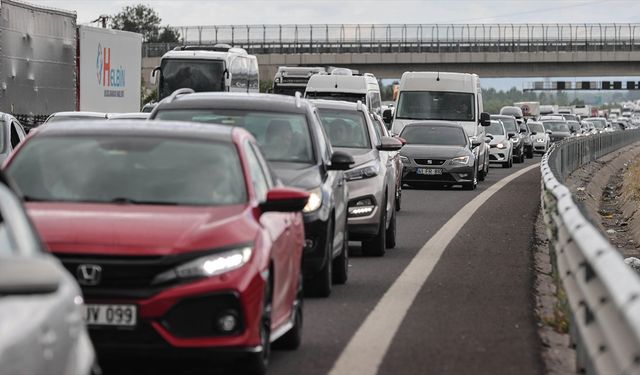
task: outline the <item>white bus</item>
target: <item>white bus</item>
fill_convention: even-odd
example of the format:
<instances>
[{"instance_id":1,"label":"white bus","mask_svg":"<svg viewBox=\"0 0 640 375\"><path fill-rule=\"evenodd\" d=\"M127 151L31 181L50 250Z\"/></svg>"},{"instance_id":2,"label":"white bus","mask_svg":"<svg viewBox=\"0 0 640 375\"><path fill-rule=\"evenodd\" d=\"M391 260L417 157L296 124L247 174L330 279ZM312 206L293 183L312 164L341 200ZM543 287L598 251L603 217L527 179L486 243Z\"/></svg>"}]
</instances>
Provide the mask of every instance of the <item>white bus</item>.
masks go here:
<instances>
[{"instance_id":1,"label":"white bus","mask_svg":"<svg viewBox=\"0 0 640 375\"><path fill-rule=\"evenodd\" d=\"M190 88L197 92L227 91L232 92L259 92L259 75L257 58L253 55L249 55L244 49L219 44L211 47L199 46L191 46L177 47L173 50L166 53L162 56L160 66L155 68L152 73L151 81L154 85L158 77L158 100L162 100L176 90L182 88Z\"/></svg>"}]
</instances>

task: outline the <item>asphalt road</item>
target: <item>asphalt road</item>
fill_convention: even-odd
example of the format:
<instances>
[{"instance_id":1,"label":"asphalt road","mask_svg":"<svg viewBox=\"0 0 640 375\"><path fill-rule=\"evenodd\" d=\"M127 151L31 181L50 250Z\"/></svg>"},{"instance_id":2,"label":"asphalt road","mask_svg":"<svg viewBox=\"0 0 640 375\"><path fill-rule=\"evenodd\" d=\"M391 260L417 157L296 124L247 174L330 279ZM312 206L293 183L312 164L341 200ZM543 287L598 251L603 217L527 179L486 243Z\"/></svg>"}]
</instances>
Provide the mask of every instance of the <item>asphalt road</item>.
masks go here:
<instances>
[{"instance_id":1,"label":"asphalt road","mask_svg":"<svg viewBox=\"0 0 640 375\"><path fill-rule=\"evenodd\" d=\"M531 246L540 193L540 174L538 168L533 168L498 191L476 211L454 236L408 310L383 357L372 361L381 361L377 374L536 374L542 372L540 349L533 312L533 282ZM306 299L303 344L296 352L273 351L269 374L328 374L355 333L383 296L427 241L465 205L499 180L539 161L540 156L508 169L494 167L475 192L452 189L403 190L403 208L397 216L397 247L388 251L384 258L361 257L358 246L352 247L350 278L345 286L337 286L329 299Z\"/></svg>"}]
</instances>

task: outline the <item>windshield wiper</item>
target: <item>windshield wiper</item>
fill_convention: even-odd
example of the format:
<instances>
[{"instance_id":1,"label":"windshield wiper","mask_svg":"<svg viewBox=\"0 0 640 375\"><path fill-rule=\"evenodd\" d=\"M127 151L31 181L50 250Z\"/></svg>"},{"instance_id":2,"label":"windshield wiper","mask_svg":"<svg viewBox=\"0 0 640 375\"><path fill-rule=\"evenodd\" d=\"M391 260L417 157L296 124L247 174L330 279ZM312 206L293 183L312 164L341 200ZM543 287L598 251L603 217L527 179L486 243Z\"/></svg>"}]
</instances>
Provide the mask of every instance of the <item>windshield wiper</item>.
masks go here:
<instances>
[{"instance_id":1,"label":"windshield wiper","mask_svg":"<svg viewBox=\"0 0 640 375\"><path fill-rule=\"evenodd\" d=\"M124 197L115 197L108 201L108 202L113 203L132 204L141 205L178 205L178 203L174 202L160 201L142 200L138 200L130 198Z\"/></svg>"}]
</instances>

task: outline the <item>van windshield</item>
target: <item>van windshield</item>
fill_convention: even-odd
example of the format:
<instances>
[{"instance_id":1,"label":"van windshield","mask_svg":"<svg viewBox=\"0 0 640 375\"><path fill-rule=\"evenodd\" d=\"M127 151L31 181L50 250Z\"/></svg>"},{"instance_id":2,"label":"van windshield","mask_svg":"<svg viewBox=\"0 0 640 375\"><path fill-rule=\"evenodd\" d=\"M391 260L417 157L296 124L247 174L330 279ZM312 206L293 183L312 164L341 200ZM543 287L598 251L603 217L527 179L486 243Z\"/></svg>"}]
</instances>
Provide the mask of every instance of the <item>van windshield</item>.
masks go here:
<instances>
[{"instance_id":1,"label":"van windshield","mask_svg":"<svg viewBox=\"0 0 640 375\"><path fill-rule=\"evenodd\" d=\"M329 100L344 101L356 103L357 101L361 101L362 103L366 103L366 94L354 93L332 92L308 92L305 94L306 98L315 99L324 99Z\"/></svg>"},{"instance_id":2,"label":"van windshield","mask_svg":"<svg viewBox=\"0 0 640 375\"><path fill-rule=\"evenodd\" d=\"M422 91L401 91L399 101L396 118L401 119L430 120L461 121L474 121L475 115L474 94L470 93L450 92Z\"/></svg>"},{"instance_id":3,"label":"van windshield","mask_svg":"<svg viewBox=\"0 0 640 375\"><path fill-rule=\"evenodd\" d=\"M225 87L224 71L225 71L224 61L220 60L169 59L164 59L161 64L160 99L167 97L176 90L182 88L190 88L197 92L224 91Z\"/></svg>"}]
</instances>

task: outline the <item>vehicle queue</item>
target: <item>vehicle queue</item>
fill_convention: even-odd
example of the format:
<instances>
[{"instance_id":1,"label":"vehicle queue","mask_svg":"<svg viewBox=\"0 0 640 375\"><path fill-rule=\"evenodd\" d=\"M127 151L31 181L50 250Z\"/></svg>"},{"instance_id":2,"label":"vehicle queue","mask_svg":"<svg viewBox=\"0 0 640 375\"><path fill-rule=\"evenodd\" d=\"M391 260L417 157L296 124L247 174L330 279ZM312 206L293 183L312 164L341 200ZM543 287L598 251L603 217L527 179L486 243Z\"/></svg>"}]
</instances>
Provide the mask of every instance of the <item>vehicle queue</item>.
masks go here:
<instances>
[{"instance_id":1,"label":"vehicle queue","mask_svg":"<svg viewBox=\"0 0 640 375\"><path fill-rule=\"evenodd\" d=\"M525 119L519 107L507 107L494 116L484 112L479 76L465 73L408 72L402 76L394 109L383 109L376 78L340 68L334 72L318 71L308 77L307 93L287 91L292 96L252 93L255 84L245 83L245 93L210 92L211 84L200 92L171 81L176 90L157 103L149 115L116 115L76 112L55 114L26 137L18 121L11 118L2 123L12 144L0 190L0 210L7 230L0 232L0 242L29 241L24 259L11 264L13 272L0 272L0 294L26 298L60 291L47 319L60 333L73 324L75 333L61 341L56 365L63 373L84 374L127 358L206 358L214 368L228 366L261 375L267 371L271 348L296 349L302 342L304 296L329 297L335 284L348 283L350 242L361 242L363 255L381 257L396 244L396 216L401 214L402 188L434 185L474 190L490 171L490 163L507 168L548 150L552 142L568 137L613 130L604 118L586 118L579 121L562 114ZM35 353L30 374L46 373ZM42 271L40 280L28 279L34 269ZM22 132L15 145L11 126ZM217 49L202 54L216 56L224 53ZM27 218L15 196L23 200ZM55 312L70 311L74 319Z\"/></svg>"}]
</instances>

